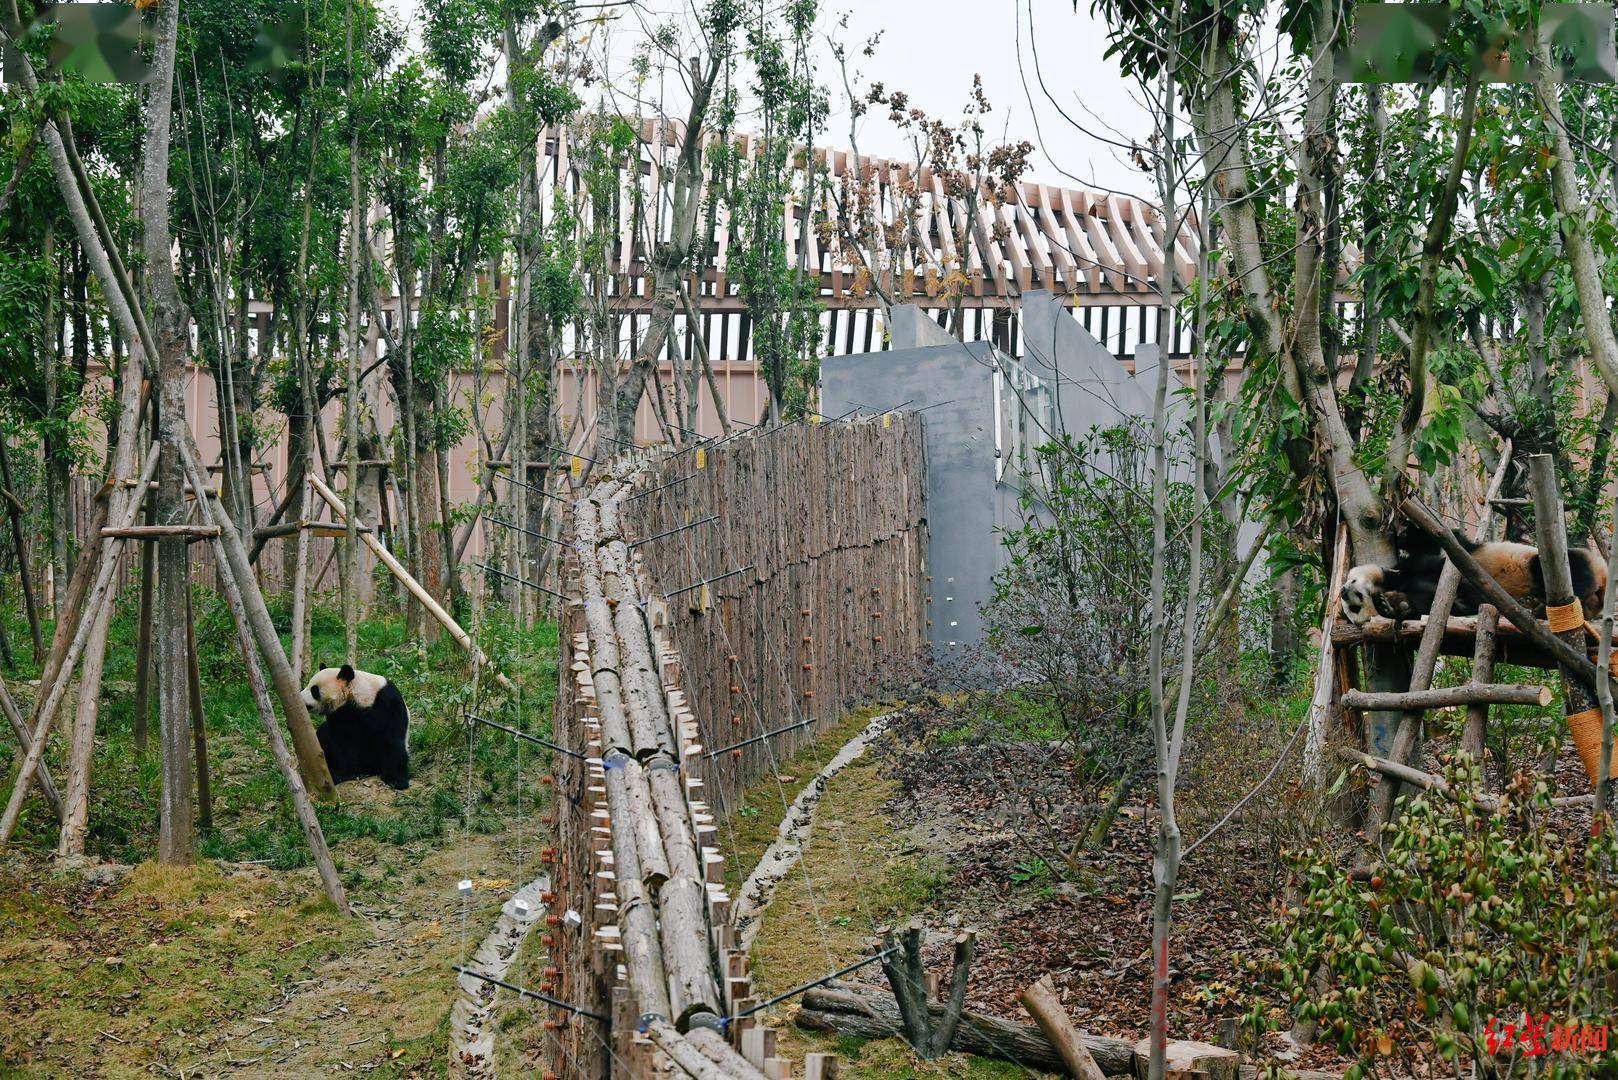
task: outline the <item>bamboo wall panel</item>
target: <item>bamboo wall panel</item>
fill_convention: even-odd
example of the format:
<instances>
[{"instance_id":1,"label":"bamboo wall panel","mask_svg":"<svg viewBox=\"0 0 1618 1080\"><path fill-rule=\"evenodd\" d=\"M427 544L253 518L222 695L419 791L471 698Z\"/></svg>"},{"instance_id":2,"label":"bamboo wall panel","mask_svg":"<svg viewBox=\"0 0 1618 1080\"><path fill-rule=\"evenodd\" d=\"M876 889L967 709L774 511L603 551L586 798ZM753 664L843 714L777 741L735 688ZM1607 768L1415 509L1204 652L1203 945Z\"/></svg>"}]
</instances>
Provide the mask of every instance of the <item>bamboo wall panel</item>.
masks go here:
<instances>
[{"instance_id":1,"label":"bamboo wall panel","mask_svg":"<svg viewBox=\"0 0 1618 1080\"><path fill-rule=\"evenodd\" d=\"M926 577L925 460L919 415L891 414L852 422L790 425L756 437L736 438L714 449L695 449L659 458L638 488L654 492L630 500L625 527L631 538L649 537L712 516L716 521L635 546L651 581L666 594L745 566L752 569L671 598L673 641L685 659L684 688L706 746L712 750L806 720L816 723L706 763L710 798L722 814L730 812L746 784L836 720L853 704L898 690L911 681L926 640Z\"/></svg>"}]
</instances>

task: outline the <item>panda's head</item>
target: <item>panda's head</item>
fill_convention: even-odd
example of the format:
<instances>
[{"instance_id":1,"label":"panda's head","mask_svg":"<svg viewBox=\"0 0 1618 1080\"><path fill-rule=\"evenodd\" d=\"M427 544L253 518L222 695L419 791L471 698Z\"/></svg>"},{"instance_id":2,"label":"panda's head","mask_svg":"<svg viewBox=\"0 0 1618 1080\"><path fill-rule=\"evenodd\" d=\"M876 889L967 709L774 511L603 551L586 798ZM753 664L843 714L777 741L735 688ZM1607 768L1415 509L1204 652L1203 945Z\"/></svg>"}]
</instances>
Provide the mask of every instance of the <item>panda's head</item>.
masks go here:
<instances>
[{"instance_id":1,"label":"panda's head","mask_svg":"<svg viewBox=\"0 0 1618 1080\"><path fill-rule=\"evenodd\" d=\"M1392 617L1387 592L1398 587L1398 572L1373 564L1362 564L1353 567L1346 572L1340 592L1343 613L1350 623L1361 627L1378 615Z\"/></svg>"},{"instance_id":2,"label":"panda's head","mask_svg":"<svg viewBox=\"0 0 1618 1080\"><path fill-rule=\"evenodd\" d=\"M349 664L336 668L330 667L317 670L302 693L304 705L311 713L328 715L351 702L366 709L374 703L378 692L388 682L383 676L357 670Z\"/></svg>"}]
</instances>

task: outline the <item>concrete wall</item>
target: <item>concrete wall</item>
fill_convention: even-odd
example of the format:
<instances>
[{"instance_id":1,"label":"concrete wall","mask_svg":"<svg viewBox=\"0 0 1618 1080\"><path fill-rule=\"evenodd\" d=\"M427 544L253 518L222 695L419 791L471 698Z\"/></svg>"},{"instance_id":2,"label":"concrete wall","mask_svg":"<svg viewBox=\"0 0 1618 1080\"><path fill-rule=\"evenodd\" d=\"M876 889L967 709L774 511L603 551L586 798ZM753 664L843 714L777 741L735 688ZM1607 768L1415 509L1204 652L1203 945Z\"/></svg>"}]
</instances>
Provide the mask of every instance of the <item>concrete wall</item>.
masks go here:
<instances>
[{"instance_id":1,"label":"concrete wall","mask_svg":"<svg viewBox=\"0 0 1618 1080\"><path fill-rule=\"evenodd\" d=\"M1004 561L996 530L998 497L995 481L991 348L987 343L952 344L823 359L821 366L822 411L833 417L858 407L875 413L909 402L905 409L922 411L927 468L927 513L929 540L930 616L929 638L941 659L979 638L982 626L977 608L991 596L990 576Z\"/></svg>"}]
</instances>

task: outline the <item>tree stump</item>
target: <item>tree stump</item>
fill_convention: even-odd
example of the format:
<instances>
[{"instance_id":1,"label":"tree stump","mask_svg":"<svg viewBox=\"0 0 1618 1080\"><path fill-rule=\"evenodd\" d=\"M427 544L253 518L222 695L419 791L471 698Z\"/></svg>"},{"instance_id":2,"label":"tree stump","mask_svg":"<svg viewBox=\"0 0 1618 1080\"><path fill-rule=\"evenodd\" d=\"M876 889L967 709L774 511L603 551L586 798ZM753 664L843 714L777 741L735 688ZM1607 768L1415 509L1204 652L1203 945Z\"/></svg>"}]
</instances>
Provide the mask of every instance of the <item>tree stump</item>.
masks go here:
<instances>
[{"instance_id":1,"label":"tree stump","mask_svg":"<svg viewBox=\"0 0 1618 1080\"><path fill-rule=\"evenodd\" d=\"M1239 1080L1241 1057L1236 1051L1201 1042L1186 1040L1169 1041L1165 1061L1165 1080ZM1147 1080L1151 1053L1151 1039L1143 1039L1135 1044L1135 1076L1140 1080Z\"/></svg>"},{"instance_id":2,"label":"tree stump","mask_svg":"<svg viewBox=\"0 0 1618 1080\"><path fill-rule=\"evenodd\" d=\"M966 984L975 944L976 930L966 930L956 936L949 997L940 1016L935 1018L930 1011L927 979L922 960L923 926L920 920L913 920L899 933L889 930L884 934L883 945L886 954L880 963L892 986L900 1012L904 1037L920 1057L929 1061L947 1053L954 1038L964 1006Z\"/></svg>"}]
</instances>

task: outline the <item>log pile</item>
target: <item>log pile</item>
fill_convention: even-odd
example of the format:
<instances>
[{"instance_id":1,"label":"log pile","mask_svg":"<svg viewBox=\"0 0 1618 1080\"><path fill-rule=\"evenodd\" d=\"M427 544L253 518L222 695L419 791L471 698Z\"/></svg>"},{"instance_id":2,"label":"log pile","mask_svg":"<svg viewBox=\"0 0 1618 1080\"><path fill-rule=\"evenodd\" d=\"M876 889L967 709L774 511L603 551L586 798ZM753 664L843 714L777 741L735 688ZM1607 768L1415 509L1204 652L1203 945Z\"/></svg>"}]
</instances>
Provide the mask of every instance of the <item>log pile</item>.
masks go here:
<instances>
[{"instance_id":1,"label":"log pile","mask_svg":"<svg viewBox=\"0 0 1618 1080\"><path fill-rule=\"evenodd\" d=\"M644 1076L667 1070L754 1080L795 1075L793 1063L775 1053L775 1032L743 1014L755 1001L746 952L737 947L719 847L716 792L737 793L772 757L763 750L712 757L707 749L759 733L733 724L742 680L775 727L796 718L793 704L818 700L815 716L831 724L845 703L881 688L884 665L912 655L925 639L923 564L925 550L919 420L787 428L681 454L638 454L618 461L570 508L563 578L569 600L562 611L560 681L551 735L567 752L553 758L555 846L541 852L554 881L543 942L552 957L539 991L584 1011L551 1010L547 1075L559 1077ZM818 616L833 629L824 645L795 624ZM802 1075L830 1076L835 1063L813 1054ZM679 590L741 564L751 569L699 589ZM636 542L710 515L716 522L646 542ZM818 734L811 724L793 733L802 741ZM795 665L782 672L774 662L784 652Z\"/></svg>"}]
</instances>

